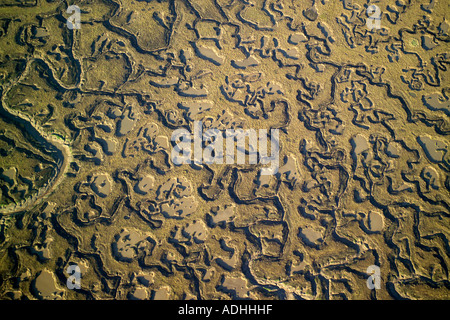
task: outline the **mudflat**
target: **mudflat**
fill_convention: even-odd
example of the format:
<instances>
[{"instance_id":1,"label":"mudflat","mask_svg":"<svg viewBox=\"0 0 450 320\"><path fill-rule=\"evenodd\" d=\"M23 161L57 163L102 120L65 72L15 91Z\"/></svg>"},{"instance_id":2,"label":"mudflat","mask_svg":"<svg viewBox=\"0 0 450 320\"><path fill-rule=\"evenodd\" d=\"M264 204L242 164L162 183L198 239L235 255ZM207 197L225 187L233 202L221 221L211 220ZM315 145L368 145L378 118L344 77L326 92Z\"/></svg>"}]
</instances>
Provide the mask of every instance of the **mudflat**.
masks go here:
<instances>
[{"instance_id":1,"label":"mudflat","mask_svg":"<svg viewBox=\"0 0 450 320\"><path fill-rule=\"evenodd\" d=\"M260 300L333 299L450 299L449 269L450 207L450 72L450 2L441 0L366 1L216 0L79 1L75 2L20 0L1 0L0 5L0 299L51 299L212 300L245 299ZM232 156L244 155L245 161L211 161L223 155L226 147L235 151ZM194 310L184 306L183 314L204 313L210 309ZM204 133L192 141L182 140L198 132ZM174 132L187 133L174 138ZM263 171L275 164L275 170Z\"/></svg>"}]
</instances>

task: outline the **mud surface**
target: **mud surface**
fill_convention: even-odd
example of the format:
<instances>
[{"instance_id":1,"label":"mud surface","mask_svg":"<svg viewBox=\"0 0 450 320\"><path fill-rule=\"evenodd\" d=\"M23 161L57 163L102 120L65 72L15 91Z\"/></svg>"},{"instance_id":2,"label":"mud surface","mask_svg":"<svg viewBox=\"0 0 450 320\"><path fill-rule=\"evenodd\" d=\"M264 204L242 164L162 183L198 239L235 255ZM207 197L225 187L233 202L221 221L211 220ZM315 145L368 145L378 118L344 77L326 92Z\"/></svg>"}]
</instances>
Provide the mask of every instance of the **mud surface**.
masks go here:
<instances>
[{"instance_id":1,"label":"mud surface","mask_svg":"<svg viewBox=\"0 0 450 320\"><path fill-rule=\"evenodd\" d=\"M450 299L450 149L449 1L391 1L189 0L106 1L0 0L0 299L268 299ZM174 164L172 133L179 128L193 133L195 121L201 121L203 132L213 128L226 135L226 129L280 130L279 170L274 176L261 175L262 164ZM370 289L367 284L369 266L379 266L381 288ZM80 272L79 288L69 288L76 274L68 270L75 265ZM73 15L66 10L71 4L80 7L79 29ZM374 3L381 10L379 19L366 9Z\"/></svg>"}]
</instances>

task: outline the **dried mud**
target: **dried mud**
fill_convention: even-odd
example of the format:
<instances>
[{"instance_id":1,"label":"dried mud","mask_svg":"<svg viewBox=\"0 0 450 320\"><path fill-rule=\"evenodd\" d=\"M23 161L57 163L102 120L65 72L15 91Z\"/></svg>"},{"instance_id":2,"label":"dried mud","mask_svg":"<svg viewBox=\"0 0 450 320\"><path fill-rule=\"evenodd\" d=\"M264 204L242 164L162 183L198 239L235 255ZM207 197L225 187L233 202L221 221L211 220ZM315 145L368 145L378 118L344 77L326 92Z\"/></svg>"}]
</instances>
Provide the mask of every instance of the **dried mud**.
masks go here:
<instances>
[{"instance_id":1,"label":"dried mud","mask_svg":"<svg viewBox=\"0 0 450 320\"><path fill-rule=\"evenodd\" d=\"M268 299L450 299L450 173L450 105L449 2L445 1L377 1L381 13L380 28L369 29L367 9L371 1L210 0L56 1L0 0L0 299ZM260 175L261 164L173 164L171 134L181 127L192 132L196 120L206 129L280 129L280 169L275 176ZM81 28L69 30L67 7L73 4L80 6ZM381 288L367 288L368 268L375 265L380 267ZM81 270L80 289L68 288L68 267L75 265Z\"/></svg>"}]
</instances>

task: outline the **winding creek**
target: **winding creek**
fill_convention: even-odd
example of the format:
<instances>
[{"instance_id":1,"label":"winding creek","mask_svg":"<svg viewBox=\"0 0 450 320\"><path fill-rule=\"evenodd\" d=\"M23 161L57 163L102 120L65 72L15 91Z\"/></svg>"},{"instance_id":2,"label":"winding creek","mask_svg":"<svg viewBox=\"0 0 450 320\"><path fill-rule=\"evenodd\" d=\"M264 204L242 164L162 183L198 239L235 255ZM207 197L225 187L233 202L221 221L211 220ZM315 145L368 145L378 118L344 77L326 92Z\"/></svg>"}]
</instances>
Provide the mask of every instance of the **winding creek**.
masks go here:
<instances>
[{"instance_id":1,"label":"winding creek","mask_svg":"<svg viewBox=\"0 0 450 320\"><path fill-rule=\"evenodd\" d=\"M30 66L34 60L29 60L23 73L14 81L7 85L0 88L1 92L0 114L7 119L11 120L14 124L20 124L41 146L45 150L49 153L55 161L56 166L54 174L44 186L38 190L37 194L24 200L19 203L15 203L0 207L0 215L11 214L25 211L33 208L38 203L52 193L64 177L72 157L70 148L66 143L52 134L48 134L34 121L30 117L19 112L9 107L6 101L6 97L11 89L23 79L28 74Z\"/></svg>"}]
</instances>

